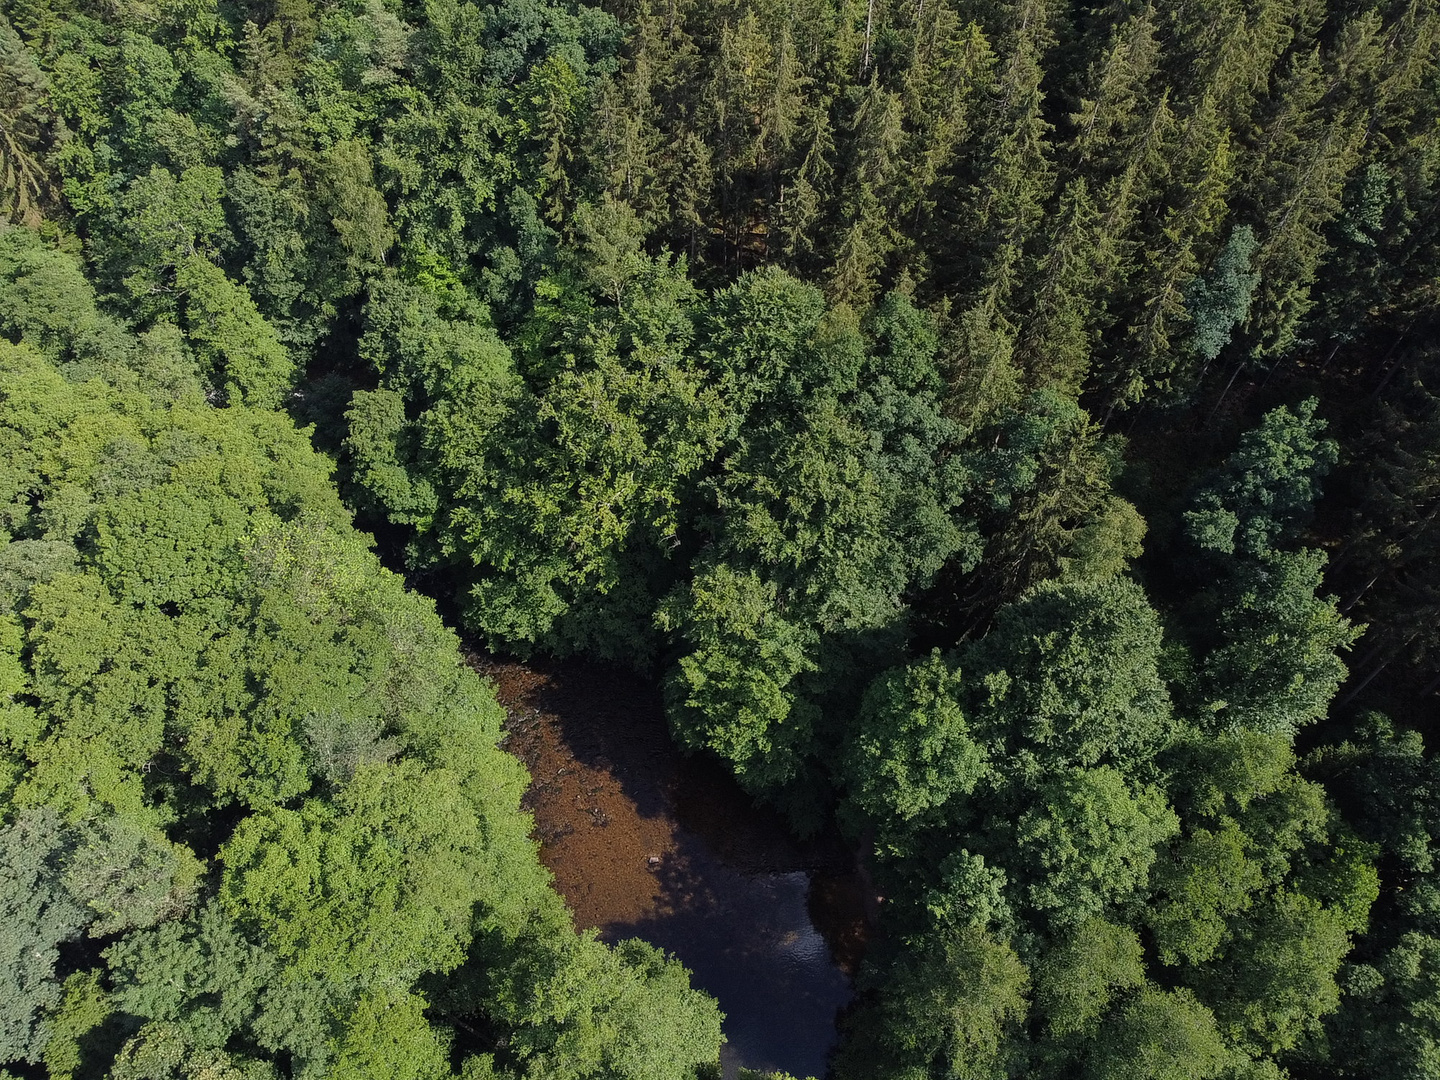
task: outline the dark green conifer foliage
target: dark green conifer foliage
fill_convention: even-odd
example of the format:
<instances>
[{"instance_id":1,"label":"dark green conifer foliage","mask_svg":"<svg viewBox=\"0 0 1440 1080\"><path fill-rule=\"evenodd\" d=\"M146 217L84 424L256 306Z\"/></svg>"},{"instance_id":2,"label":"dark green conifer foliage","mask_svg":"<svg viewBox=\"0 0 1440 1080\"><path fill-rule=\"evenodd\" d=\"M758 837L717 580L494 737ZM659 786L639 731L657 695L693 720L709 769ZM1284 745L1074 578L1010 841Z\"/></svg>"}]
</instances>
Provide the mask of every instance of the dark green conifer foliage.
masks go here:
<instances>
[{"instance_id":1,"label":"dark green conifer foliage","mask_svg":"<svg viewBox=\"0 0 1440 1080\"><path fill-rule=\"evenodd\" d=\"M1231 135L1221 120L1215 99L1206 96L1183 121L1170 117L1168 102L1157 108L1159 152L1168 158L1149 226L1143 226L1133 246L1142 254L1119 300L1127 319L1121 345L1107 356L1100 375L1115 404L1132 404L1153 391L1167 389L1173 377L1189 368L1181 354L1181 338L1187 323L1186 294L1201 269L1199 252L1212 238L1224 212L1224 201L1233 175Z\"/></svg>"},{"instance_id":2,"label":"dark green conifer foliage","mask_svg":"<svg viewBox=\"0 0 1440 1080\"><path fill-rule=\"evenodd\" d=\"M1360 940L1345 973L1340 1011L1327 1024L1339 1076L1370 1074L1386 1078L1422 1075L1440 1045L1435 1019L1437 959L1433 870L1436 839L1439 835L1434 762L1426 756L1421 733L1401 728L1380 714L1368 714L1344 742L1318 752L1312 765L1332 793L1344 801L1362 838L1379 845L1393 895L1379 906L1368 934Z\"/></svg>"},{"instance_id":3,"label":"dark green conifer foliage","mask_svg":"<svg viewBox=\"0 0 1440 1080\"><path fill-rule=\"evenodd\" d=\"M1343 26L1323 60L1318 49L1295 54L1277 83L1275 111L1255 148L1244 187L1253 193L1259 207L1263 240L1255 262L1261 282L1245 326L1258 356L1287 352L1293 346L1297 326L1310 307L1309 291L1325 247L1321 229L1338 212L1345 182L1358 164L1364 120L1344 97L1344 76L1372 67L1379 59L1379 17L1370 12Z\"/></svg>"},{"instance_id":4,"label":"dark green conifer foliage","mask_svg":"<svg viewBox=\"0 0 1440 1080\"><path fill-rule=\"evenodd\" d=\"M1234 328L1247 318L1259 277L1249 269L1258 243L1250 226L1236 226L1207 275L1193 280L1186 293L1185 306L1191 325L1189 348L1207 364L1216 359L1231 339Z\"/></svg>"},{"instance_id":5,"label":"dark green conifer foliage","mask_svg":"<svg viewBox=\"0 0 1440 1080\"><path fill-rule=\"evenodd\" d=\"M1332 440L1320 438L1324 423L1315 417L1317 402L1312 398L1293 410L1282 408L1266 414L1259 426L1243 435L1239 446L1212 481L1199 491L1193 501L1195 508L1185 513L1185 528L1190 541L1204 551L1262 557L1294 542L1308 523L1320 490L1320 482L1337 461L1337 447Z\"/></svg>"},{"instance_id":6,"label":"dark green conifer foliage","mask_svg":"<svg viewBox=\"0 0 1440 1080\"><path fill-rule=\"evenodd\" d=\"M1426 664L1434 654L1433 620L1435 584L1431 571L1436 507L1434 459L1437 451L1436 401L1427 384L1433 383L1433 362L1426 351L1416 358L1412 374L1397 381L1386 396L1374 426L1355 453L1369 464L1370 478L1362 502L1352 518L1354 539L1338 558L1353 568L1356 583L1351 594L1359 615L1371 624L1364 641L1375 652L1361 678L1374 679L1396 660L1403 665Z\"/></svg>"},{"instance_id":7,"label":"dark green conifer foliage","mask_svg":"<svg viewBox=\"0 0 1440 1080\"><path fill-rule=\"evenodd\" d=\"M1038 259L1037 279L1024 307L1026 316L1015 359L1032 387L1052 387L1069 397L1076 394L1088 374L1092 329L1099 317L1095 295L1107 276L1105 236L1099 235L1104 224L1084 181L1075 179L1063 191L1052 229L1044 241L1044 254Z\"/></svg>"},{"instance_id":8,"label":"dark green conifer foliage","mask_svg":"<svg viewBox=\"0 0 1440 1080\"><path fill-rule=\"evenodd\" d=\"M994 98L969 174L963 174L961 195L951 214L954 254L965 260L940 269L941 288L954 289L983 311L1005 310L1014 299L1023 269L1024 243L1041 219L1055 179L1046 141L1052 126L1044 119L1041 58L1052 37L1044 4L1026 2L1006 14L996 37L997 60L986 92Z\"/></svg>"},{"instance_id":9,"label":"dark green conifer foliage","mask_svg":"<svg viewBox=\"0 0 1440 1080\"><path fill-rule=\"evenodd\" d=\"M53 112L48 101L49 80L21 41L7 18L0 14L0 108L4 134L0 141L0 210L9 222L34 227L41 223L45 210L53 206L58 194L55 179L44 159L44 154L68 134Z\"/></svg>"},{"instance_id":10,"label":"dark green conifer foliage","mask_svg":"<svg viewBox=\"0 0 1440 1080\"><path fill-rule=\"evenodd\" d=\"M863 93L856 114L853 135L853 172L846 182L851 191L841 210L844 218L850 223L839 244L829 292L837 301L862 306L874 293L876 275L894 244L894 227L888 220L889 209L898 201L895 192L903 142L901 98L872 81Z\"/></svg>"}]
</instances>

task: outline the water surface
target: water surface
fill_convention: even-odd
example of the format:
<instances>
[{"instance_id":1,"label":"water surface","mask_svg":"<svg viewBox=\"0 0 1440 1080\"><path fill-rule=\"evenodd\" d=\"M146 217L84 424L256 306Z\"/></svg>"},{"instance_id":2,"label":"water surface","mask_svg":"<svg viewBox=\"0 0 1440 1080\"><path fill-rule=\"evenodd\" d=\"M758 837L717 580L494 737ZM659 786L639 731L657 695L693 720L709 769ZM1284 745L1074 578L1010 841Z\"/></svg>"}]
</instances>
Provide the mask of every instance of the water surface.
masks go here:
<instances>
[{"instance_id":1,"label":"water surface","mask_svg":"<svg viewBox=\"0 0 1440 1080\"><path fill-rule=\"evenodd\" d=\"M506 748L524 760L533 775L525 806L534 814L542 859L571 908L578 928L596 927L608 942L638 936L675 954L693 973L693 984L715 996L726 1015L723 1060L730 1075L739 1066L819 1077L835 1040L835 1016L851 997L849 978L865 939L864 890L849 850L833 836L804 844L793 841L778 814L755 807L717 762L680 756L671 743L655 687L628 673L570 661L521 664L477 657L476 666L493 680L508 715Z\"/></svg>"}]
</instances>

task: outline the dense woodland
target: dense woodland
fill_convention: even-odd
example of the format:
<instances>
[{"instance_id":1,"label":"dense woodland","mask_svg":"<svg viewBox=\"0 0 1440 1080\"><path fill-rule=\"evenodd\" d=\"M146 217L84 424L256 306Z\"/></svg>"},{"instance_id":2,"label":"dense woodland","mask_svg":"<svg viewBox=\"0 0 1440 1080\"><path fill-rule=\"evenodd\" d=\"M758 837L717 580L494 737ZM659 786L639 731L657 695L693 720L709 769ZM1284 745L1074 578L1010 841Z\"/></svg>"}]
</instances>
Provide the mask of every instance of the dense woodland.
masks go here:
<instances>
[{"instance_id":1,"label":"dense woodland","mask_svg":"<svg viewBox=\"0 0 1440 1080\"><path fill-rule=\"evenodd\" d=\"M831 1065L836 1080L1419 1080L1440 1075L1440 725L1440 6L1433 0L1189 0L1073 5L1054 0L501 0L0 0L0 690L0 1060L15 1078L689 1078L716 1062L721 1016L675 961L639 941L610 947L574 930L529 841L522 768L497 748L502 710L461 660L456 631L500 653L585 656L635 666L662 682L676 742L719 759L803 833L836 826L866 855L886 903Z\"/></svg>"}]
</instances>

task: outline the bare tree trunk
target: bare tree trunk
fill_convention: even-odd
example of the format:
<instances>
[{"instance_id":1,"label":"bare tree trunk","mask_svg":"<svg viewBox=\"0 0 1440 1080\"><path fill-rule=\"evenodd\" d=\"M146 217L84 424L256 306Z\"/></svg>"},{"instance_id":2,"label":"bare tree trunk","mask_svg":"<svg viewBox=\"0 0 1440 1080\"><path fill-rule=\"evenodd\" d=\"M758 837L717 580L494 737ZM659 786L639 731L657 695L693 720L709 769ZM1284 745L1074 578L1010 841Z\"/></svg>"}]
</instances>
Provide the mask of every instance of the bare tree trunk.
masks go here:
<instances>
[{"instance_id":1,"label":"bare tree trunk","mask_svg":"<svg viewBox=\"0 0 1440 1080\"><path fill-rule=\"evenodd\" d=\"M863 76L869 69L871 62L871 52L873 28L873 21L875 6L875 0L868 0L867 9L867 18L862 59L861 75Z\"/></svg>"},{"instance_id":2,"label":"bare tree trunk","mask_svg":"<svg viewBox=\"0 0 1440 1080\"><path fill-rule=\"evenodd\" d=\"M1322 374L1327 370L1329 365L1340 349L1342 343L1337 341L1330 351L1321 367L1320 372Z\"/></svg>"},{"instance_id":3,"label":"bare tree trunk","mask_svg":"<svg viewBox=\"0 0 1440 1080\"><path fill-rule=\"evenodd\" d=\"M1384 388L1402 365L1398 360L1387 371L1370 395L1372 399L1378 398ZM1382 361L1389 360L1408 333L1408 329L1402 331L1385 355Z\"/></svg>"},{"instance_id":4,"label":"bare tree trunk","mask_svg":"<svg viewBox=\"0 0 1440 1080\"><path fill-rule=\"evenodd\" d=\"M1368 686L1370 682L1388 667L1394 657L1384 661L1378 666L1358 685L1337 704L1334 708L1342 708L1348 704Z\"/></svg>"},{"instance_id":5,"label":"bare tree trunk","mask_svg":"<svg viewBox=\"0 0 1440 1080\"><path fill-rule=\"evenodd\" d=\"M1419 696L1423 698L1440 689L1440 675L1438 675L1421 690Z\"/></svg>"},{"instance_id":6,"label":"bare tree trunk","mask_svg":"<svg viewBox=\"0 0 1440 1080\"><path fill-rule=\"evenodd\" d=\"M1218 411L1229 392L1244 365L1243 360L1236 368L1221 394L1211 412L1208 416L1203 426L1207 427Z\"/></svg>"},{"instance_id":7,"label":"bare tree trunk","mask_svg":"<svg viewBox=\"0 0 1440 1080\"><path fill-rule=\"evenodd\" d=\"M1380 575L1376 574L1346 603L1341 608L1342 613L1348 613L1354 606L1374 585L1377 582Z\"/></svg>"}]
</instances>

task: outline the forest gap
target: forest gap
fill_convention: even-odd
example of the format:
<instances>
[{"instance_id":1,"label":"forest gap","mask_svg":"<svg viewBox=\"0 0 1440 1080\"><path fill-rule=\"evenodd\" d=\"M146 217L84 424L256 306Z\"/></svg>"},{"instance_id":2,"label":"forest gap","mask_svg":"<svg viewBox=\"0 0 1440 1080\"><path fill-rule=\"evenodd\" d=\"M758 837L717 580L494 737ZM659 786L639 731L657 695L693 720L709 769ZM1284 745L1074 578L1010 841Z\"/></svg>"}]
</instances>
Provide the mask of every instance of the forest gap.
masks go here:
<instances>
[{"instance_id":1,"label":"forest gap","mask_svg":"<svg viewBox=\"0 0 1440 1080\"><path fill-rule=\"evenodd\" d=\"M866 928L863 887L850 850L833 834L803 844L792 839L782 817L754 804L715 761L681 756L670 740L658 692L650 683L618 669L571 661L539 660L524 664L481 655L470 658L477 671L491 679L507 714L505 747L525 762L533 778L523 806L533 813L542 858L574 914L577 931L595 927L607 943L637 936L673 953L694 973L694 984L715 996L726 1015L723 1060L728 1076L739 1066L820 1077L835 1039L835 1016L851 997L849 979L863 952Z\"/></svg>"}]
</instances>

